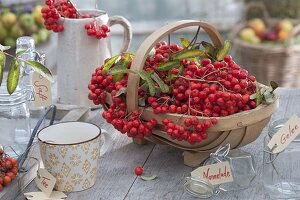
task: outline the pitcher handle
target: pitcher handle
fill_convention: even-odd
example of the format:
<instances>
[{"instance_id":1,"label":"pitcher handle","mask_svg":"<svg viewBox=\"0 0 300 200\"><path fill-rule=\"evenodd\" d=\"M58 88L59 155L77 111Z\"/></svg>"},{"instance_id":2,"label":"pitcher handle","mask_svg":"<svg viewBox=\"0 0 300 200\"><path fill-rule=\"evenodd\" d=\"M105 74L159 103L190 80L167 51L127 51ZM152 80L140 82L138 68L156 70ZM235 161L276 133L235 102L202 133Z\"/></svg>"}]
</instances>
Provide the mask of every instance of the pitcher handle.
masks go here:
<instances>
[{"instance_id":1,"label":"pitcher handle","mask_svg":"<svg viewBox=\"0 0 300 200\"><path fill-rule=\"evenodd\" d=\"M125 18L121 16L110 16L108 22L108 26L110 27L117 24L121 25L124 29L123 39L123 43L120 52L121 53L128 51L132 38L132 31L130 22Z\"/></svg>"},{"instance_id":2,"label":"pitcher handle","mask_svg":"<svg viewBox=\"0 0 300 200\"><path fill-rule=\"evenodd\" d=\"M101 132L104 136L104 143L100 150L100 156L104 155L107 152L113 141L112 137L106 130L102 129L101 128Z\"/></svg>"}]
</instances>

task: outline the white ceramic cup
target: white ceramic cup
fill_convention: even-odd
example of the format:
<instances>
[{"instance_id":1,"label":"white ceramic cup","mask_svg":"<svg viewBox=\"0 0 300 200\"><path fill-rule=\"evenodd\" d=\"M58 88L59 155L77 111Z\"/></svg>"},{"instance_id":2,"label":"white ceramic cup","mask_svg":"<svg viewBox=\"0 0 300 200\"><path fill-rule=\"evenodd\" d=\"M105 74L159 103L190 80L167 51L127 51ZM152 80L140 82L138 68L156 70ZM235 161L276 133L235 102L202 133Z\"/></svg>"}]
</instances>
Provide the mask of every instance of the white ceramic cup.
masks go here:
<instances>
[{"instance_id":1,"label":"white ceramic cup","mask_svg":"<svg viewBox=\"0 0 300 200\"><path fill-rule=\"evenodd\" d=\"M93 186L96 180L98 167L98 160L100 156L100 152L101 150L101 155L105 153L111 144L111 138L108 133L94 124L83 122L61 122L41 129L38 134L38 139L42 160L45 167L56 179L55 189L59 191L65 191L69 192L76 191L81 191L89 188ZM100 137L102 132L105 137L105 141L100 151Z\"/></svg>"}]
</instances>

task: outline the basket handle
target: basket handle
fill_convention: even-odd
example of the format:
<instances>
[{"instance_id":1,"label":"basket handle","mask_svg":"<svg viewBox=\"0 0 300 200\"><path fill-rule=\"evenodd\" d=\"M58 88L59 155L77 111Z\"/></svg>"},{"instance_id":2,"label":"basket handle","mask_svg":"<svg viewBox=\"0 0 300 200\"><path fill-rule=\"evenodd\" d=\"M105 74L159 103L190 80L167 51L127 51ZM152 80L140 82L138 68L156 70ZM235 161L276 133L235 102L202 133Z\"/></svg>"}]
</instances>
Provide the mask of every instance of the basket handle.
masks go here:
<instances>
[{"instance_id":1,"label":"basket handle","mask_svg":"<svg viewBox=\"0 0 300 200\"><path fill-rule=\"evenodd\" d=\"M197 26L204 29L204 30L208 35L215 46L219 46L223 45L223 41L222 37L216 29L212 26L206 23L194 20L184 20L171 24L169 24L160 28L147 37L143 43L139 47L135 56L133 60L131 69L136 71L140 71L142 70L148 54L155 45L158 42L169 34L180 29L192 26ZM139 82L140 78L138 74L129 73L128 80L130 84L127 88L127 100L128 111L130 112L133 110L138 108L138 92Z\"/></svg>"},{"instance_id":2,"label":"basket handle","mask_svg":"<svg viewBox=\"0 0 300 200\"><path fill-rule=\"evenodd\" d=\"M263 16L263 20L266 24L267 23L269 18L270 18L269 14L265 6L262 2L251 2L247 4L243 13L243 15L241 19L242 22L245 22L249 20L247 19L249 14L250 10L255 9L257 9L261 11Z\"/></svg>"}]
</instances>

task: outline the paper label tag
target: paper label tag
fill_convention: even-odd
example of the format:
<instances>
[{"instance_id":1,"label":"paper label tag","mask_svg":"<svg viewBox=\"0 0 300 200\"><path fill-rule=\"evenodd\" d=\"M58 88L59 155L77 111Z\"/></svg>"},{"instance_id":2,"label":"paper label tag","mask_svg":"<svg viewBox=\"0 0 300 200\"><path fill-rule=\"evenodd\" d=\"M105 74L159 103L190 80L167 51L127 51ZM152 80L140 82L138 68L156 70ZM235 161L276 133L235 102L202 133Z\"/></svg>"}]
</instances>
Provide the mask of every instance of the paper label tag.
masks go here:
<instances>
[{"instance_id":1,"label":"paper label tag","mask_svg":"<svg viewBox=\"0 0 300 200\"><path fill-rule=\"evenodd\" d=\"M38 188L48 197L50 196L52 192L55 185L56 181L55 177L49 173L46 169L40 168L39 168L37 172L38 174L36 178L35 177L35 182Z\"/></svg>"},{"instance_id":2,"label":"paper label tag","mask_svg":"<svg viewBox=\"0 0 300 200\"><path fill-rule=\"evenodd\" d=\"M281 152L298 136L300 132L300 118L299 118L294 114L285 124L277 133L275 133L269 142L267 146L270 148L273 153L277 153Z\"/></svg>"},{"instance_id":3,"label":"paper label tag","mask_svg":"<svg viewBox=\"0 0 300 200\"><path fill-rule=\"evenodd\" d=\"M46 196L45 193L41 192L34 192L24 193L25 197L29 200L62 200L66 198L67 197L63 192L57 191L53 191L49 197Z\"/></svg>"},{"instance_id":4,"label":"paper label tag","mask_svg":"<svg viewBox=\"0 0 300 200\"><path fill-rule=\"evenodd\" d=\"M191 176L195 178L205 179L207 180L213 185L221 184L222 183L233 182L233 178L231 170L230 163L227 161L223 162L222 162L210 165L203 166L198 168L191 172Z\"/></svg>"},{"instance_id":5,"label":"paper label tag","mask_svg":"<svg viewBox=\"0 0 300 200\"><path fill-rule=\"evenodd\" d=\"M34 88L35 92L35 99L34 103L35 107L39 107L44 106L46 107L52 104L52 97L51 88L51 84L49 80L43 77L43 76L36 72L34 72L32 76L32 84Z\"/></svg>"}]
</instances>

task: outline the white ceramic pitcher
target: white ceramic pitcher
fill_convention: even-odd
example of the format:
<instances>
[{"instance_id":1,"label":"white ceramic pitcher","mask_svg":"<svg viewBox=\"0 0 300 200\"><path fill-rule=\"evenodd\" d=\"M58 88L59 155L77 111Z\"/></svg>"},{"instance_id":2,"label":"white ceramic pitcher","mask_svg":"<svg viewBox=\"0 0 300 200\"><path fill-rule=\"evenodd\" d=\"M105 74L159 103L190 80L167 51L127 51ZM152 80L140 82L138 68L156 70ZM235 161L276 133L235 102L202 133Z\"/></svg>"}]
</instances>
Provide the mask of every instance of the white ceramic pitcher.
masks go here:
<instances>
[{"instance_id":1,"label":"white ceramic pitcher","mask_svg":"<svg viewBox=\"0 0 300 200\"><path fill-rule=\"evenodd\" d=\"M88 107L92 105L91 104L87 97L88 95L88 84L95 69L104 63L104 60L112 56L111 53L111 44L110 37L101 39L99 40L94 37L88 36L84 26L88 23L93 22L95 19L99 25L105 24L110 27L116 24L120 24L124 29L123 45L122 46L120 52L127 51L131 42L132 34L130 23L123 17L119 16L115 16L109 17L105 11L99 10L78 10L82 14L89 14L97 17L94 18L87 18L77 19L63 18L64 30L58 34L57 63L57 87L58 103L76 105Z\"/></svg>"}]
</instances>

